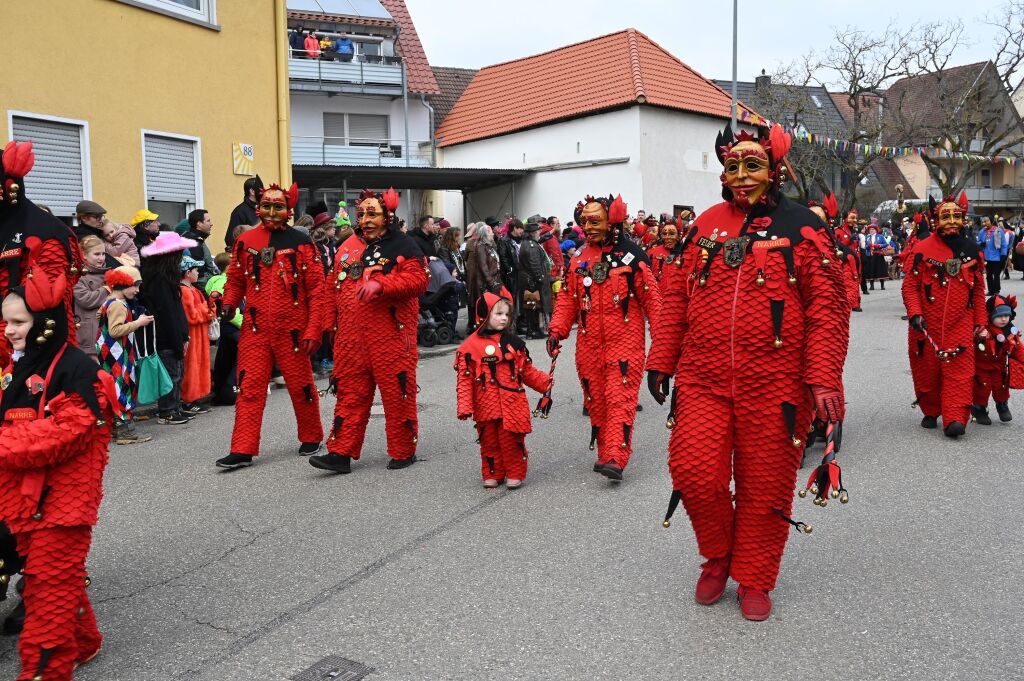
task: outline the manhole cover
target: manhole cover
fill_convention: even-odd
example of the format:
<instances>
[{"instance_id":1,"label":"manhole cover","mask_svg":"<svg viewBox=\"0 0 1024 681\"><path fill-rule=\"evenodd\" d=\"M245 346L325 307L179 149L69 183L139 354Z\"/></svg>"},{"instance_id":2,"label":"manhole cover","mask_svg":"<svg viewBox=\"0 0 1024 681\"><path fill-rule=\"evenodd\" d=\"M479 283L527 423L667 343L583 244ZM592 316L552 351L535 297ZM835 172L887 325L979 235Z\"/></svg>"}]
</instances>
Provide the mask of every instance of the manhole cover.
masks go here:
<instances>
[{"instance_id":1,"label":"manhole cover","mask_svg":"<svg viewBox=\"0 0 1024 681\"><path fill-rule=\"evenodd\" d=\"M332 655L322 659L307 669L291 677L292 681L359 681L375 670L372 668L340 656Z\"/></svg>"}]
</instances>

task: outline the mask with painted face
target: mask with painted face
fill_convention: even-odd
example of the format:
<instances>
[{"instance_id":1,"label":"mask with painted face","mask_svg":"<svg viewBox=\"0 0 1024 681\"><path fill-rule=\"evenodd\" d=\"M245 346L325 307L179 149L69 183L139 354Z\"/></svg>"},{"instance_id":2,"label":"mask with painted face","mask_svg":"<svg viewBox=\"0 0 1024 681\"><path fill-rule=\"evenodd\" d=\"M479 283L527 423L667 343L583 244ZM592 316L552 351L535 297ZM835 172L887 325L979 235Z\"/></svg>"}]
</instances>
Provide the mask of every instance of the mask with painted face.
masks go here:
<instances>
[{"instance_id":1,"label":"mask with painted face","mask_svg":"<svg viewBox=\"0 0 1024 681\"><path fill-rule=\"evenodd\" d=\"M745 212L758 205L775 205L782 180L782 161L791 144L791 137L777 124L770 129L760 128L757 137L744 130L735 135L728 124L716 141L716 152L724 168L720 177L723 187L723 197Z\"/></svg>"},{"instance_id":2,"label":"mask with painted face","mask_svg":"<svg viewBox=\"0 0 1024 681\"><path fill-rule=\"evenodd\" d=\"M289 219L298 200L298 187L294 183L286 193L278 185L272 184L260 193L257 208L257 213L266 229L273 231L280 231L287 228Z\"/></svg>"},{"instance_id":3,"label":"mask with painted face","mask_svg":"<svg viewBox=\"0 0 1024 681\"><path fill-rule=\"evenodd\" d=\"M622 230L624 222L627 216L627 206L620 196L596 197L588 195L585 199L577 204L574 214L575 220L582 230L588 244L601 246L612 242L615 237L615 232Z\"/></svg>"},{"instance_id":4,"label":"mask with painted face","mask_svg":"<svg viewBox=\"0 0 1024 681\"><path fill-rule=\"evenodd\" d=\"M944 199L941 203L937 203L934 199L930 199L931 211L935 221L935 229L941 237L950 237L961 233L964 228L964 221L968 208L968 200L965 193L961 193L959 200L955 201L951 196Z\"/></svg>"},{"instance_id":5,"label":"mask with painted face","mask_svg":"<svg viewBox=\"0 0 1024 681\"><path fill-rule=\"evenodd\" d=\"M362 234L362 238L368 241L373 241L381 238L394 220L394 211L398 208L399 196L392 187L387 192L379 193L368 190L364 190L361 194L356 206L356 223Z\"/></svg>"},{"instance_id":6,"label":"mask with painted face","mask_svg":"<svg viewBox=\"0 0 1024 681\"><path fill-rule=\"evenodd\" d=\"M677 227L673 224L670 223L663 226L660 232L662 243L671 251L678 243L679 239L679 233Z\"/></svg>"}]
</instances>

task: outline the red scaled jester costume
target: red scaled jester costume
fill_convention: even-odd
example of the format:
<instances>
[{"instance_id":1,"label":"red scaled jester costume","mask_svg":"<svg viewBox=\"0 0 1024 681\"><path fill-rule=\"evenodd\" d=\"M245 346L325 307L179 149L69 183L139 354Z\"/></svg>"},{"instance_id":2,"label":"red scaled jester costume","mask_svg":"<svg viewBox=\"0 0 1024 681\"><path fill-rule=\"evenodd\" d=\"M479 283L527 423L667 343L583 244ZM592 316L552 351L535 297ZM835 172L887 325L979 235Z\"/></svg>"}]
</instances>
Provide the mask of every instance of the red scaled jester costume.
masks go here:
<instances>
[{"instance_id":1,"label":"red scaled jester costume","mask_svg":"<svg viewBox=\"0 0 1024 681\"><path fill-rule=\"evenodd\" d=\"M570 262L563 294L559 296L549 327L548 352L553 358L559 351L559 341L568 337L574 322L579 320L576 350L576 364L591 422L591 449L597 446L598 455L593 470L612 480L620 480L632 452L631 437L645 358L646 340L645 319L654 321L661 308L661 297L646 254L625 235L626 204L620 198L588 196L576 206L575 219L583 230L587 244Z\"/></svg>"},{"instance_id":2,"label":"red scaled jester costume","mask_svg":"<svg viewBox=\"0 0 1024 681\"><path fill-rule=\"evenodd\" d=\"M846 230L835 229L833 233L835 238L835 254L841 265L845 294L851 311L861 311L860 270L859 250L854 250L849 234ZM812 201L807 205L825 224L830 231L838 211L836 196L829 191L824 197L820 205Z\"/></svg>"},{"instance_id":3,"label":"red scaled jester costume","mask_svg":"<svg viewBox=\"0 0 1024 681\"><path fill-rule=\"evenodd\" d=\"M98 653L102 641L85 588L90 584L84 567L102 495L102 478L107 461L114 407L118 405L112 378L76 347L68 328L64 297L69 284L63 273L52 281L40 265L43 249L30 247L26 287L13 287L3 301L6 337L14 349L14 362L2 372L0 408L0 517L14 534L23 561L25 620L19 643L22 670L17 679L71 680L74 667L90 660Z\"/></svg>"},{"instance_id":4,"label":"red scaled jester costume","mask_svg":"<svg viewBox=\"0 0 1024 681\"><path fill-rule=\"evenodd\" d=\"M710 606L723 596L729 575L738 582L742 616L752 620L765 620L772 610L768 593L774 588L789 529L788 521L803 443L814 410L834 421L843 419L842 372L847 350L849 313L831 239L816 215L780 194L782 162L791 140L777 125L755 137L743 131L735 137L728 125L715 144L723 167L723 202L702 213L685 236L681 266L668 268L662 280L665 302L655 327L648 362L648 384L656 400L665 401L670 377L674 375L669 463L674 487L668 517L681 499L694 527L699 551L706 560L696 588L696 602ZM735 479L735 498L730 492L730 479Z\"/></svg>"},{"instance_id":5,"label":"red scaled jester costume","mask_svg":"<svg viewBox=\"0 0 1024 681\"><path fill-rule=\"evenodd\" d=\"M419 298L426 290L428 279L426 264L422 251L412 238L399 231L396 214L400 196L391 188L385 194L363 191L357 206L357 231L338 248L333 269L335 299L325 315L325 330L335 332L335 359L330 388L338 397L327 445L328 455L310 457L310 465L344 475L351 471L351 460L360 458L375 390L380 389L385 416L389 469L400 469L414 464L418 433L416 368L418 359L416 332L419 314Z\"/></svg>"},{"instance_id":6,"label":"red scaled jester costume","mask_svg":"<svg viewBox=\"0 0 1024 681\"><path fill-rule=\"evenodd\" d=\"M988 317L987 336L978 343L975 352L975 377L973 402L971 410L976 422L982 425L991 425L992 421L987 408L989 397L994 399L997 413L1001 422L1010 422L1012 418L1008 403L1011 388L1023 388L1017 381L1024 370L1024 348L1019 331L1012 323L1017 305L1016 296L1002 296L997 294L987 299L986 308Z\"/></svg>"},{"instance_id":7,"label":"red scaled jester costume","mask_svg":"<svg viewBox=\"0 0 1024 681\"><path fill-rule=\"evenodd\" d=\"M504 480L510 490L517 488L525 481L528 466L525 436L532 431L531 415L524 384L541 393L546 393L551 388L552 376L533 366L526 344L508 326L498 331L489 324L495 307L504 304L503 323L510 325L514 323L510 318L514 303L511 295L504 287L498 296L486 291L476 302L477 319L482 320L479 326L458 348L454 367L457 373L457 415L460 420L474 418L479 438L484 487L495 488Z\"/></svg>"},{"instance_id":8,"label":"red scaled jester costume","mask_svg":"<svg viewBox=\"0 0 1024 681\"><path fill-rule=\"evenodd\" d=\"M666 266L672 263L678 255L676 249L679 242L679 223L678 218L676 222L668 222L661 227L659 234L660 238L646 251L651 263L652 272L659 282Z\"/></svg>"},{"instance_id":9,"label":"red scaled jester costume","mask_svg":"<svg viewBox=\"0 0 1024 681\"><path fill-rule=\"evenodd\" d=\"M261 424L272 367L276 364L284 377L297 421L300 456L319 452L323 432L319 410L319 401L309 358L319 347L322 335L322 318L325 299L323 273L317 249L308 236L286 224L298 200L298 188L294 183L287 193L274 184L260 193L258 208L261 224L239 236L234 245L232 264L228 271L222 302L222 320L231 320L244 298L244 319L240 333L237 370L238 393L230 455L216 461L217 466L230 469L251 465L259 450Z\"/></svg>"},{"instance_id":10,"label":"red scaled jester costume","mask_svg":"<svg viewBox=\"0 0 1024 681\"><path fill-rule=\"evenodd\" d=\"M909 322L908 343L910 365L918 405L924 414L921 424L923 428L936 428L938 417L942 416L945 435L954 438L964 435L969 418L975 367L973 347L976 338L987 338L985 300L985 274L983 258L974 240L964 236L964 219L968 206L966 195L962 194L958 203L950 197L937 206L934 199L929 200L936 231L915 245L903 283L902 292Z\"/></svg>"}]
</instances>

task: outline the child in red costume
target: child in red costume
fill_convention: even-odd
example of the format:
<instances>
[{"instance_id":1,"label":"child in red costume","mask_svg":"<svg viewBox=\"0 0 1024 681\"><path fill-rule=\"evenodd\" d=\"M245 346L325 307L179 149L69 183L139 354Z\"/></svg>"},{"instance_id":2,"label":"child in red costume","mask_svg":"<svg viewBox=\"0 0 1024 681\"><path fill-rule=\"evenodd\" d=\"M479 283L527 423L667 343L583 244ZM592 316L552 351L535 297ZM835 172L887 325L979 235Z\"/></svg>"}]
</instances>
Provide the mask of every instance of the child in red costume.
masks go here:
<instances>
[{"instance_id":1,"label":"child in red costume","mask_svg":"<svg viewBox=\"0 0 1024 681\"><path fill-rule=\"evenodd\" d=\"M276 364L285 379L297 423L300 456L314 454L320 450L323 433L319 410L319 401L309 358L319 347L322 335L322 318L326 295L323 286L323 272L317 249L308 236L286 224L298 200L298 186L294 185L286 192L274 184L261 192L258 207L261 225L239 235L233 247L234 255L228 273L221 306L224 324L232 319L244 297L245 305L238 352L238 391L231 453L215 462L218 467L232 469L251 465L258 452L262 419L272 367Z\"/></svg>"},{"instance_id":2,"label":"child in red costume","mask_svg":"<svg viewBox=\"0 0 1024 681\"><path fill-rule=\"evenodd\" d=\"M781 167L791 139L778 125L754 137L744 131L735 136L728 125L716 142L725 200L701 214L684 237L681 266L668 268L662 280L665 303L656 322L648 362L648 385L657 402L665 402L673 374L676 383L671 400L669 465L674 487L669 515L681 499L690 518L701 554L706 560L696 586L696 602L710 606L723 596L729 576L738 581L741 612L749 620L764 620L772 613L769 593L775 585L789 529L788 522L803 444L814 411L832 421L843 419L842 373L847 351L849 312L839 267L835 263L835 245L817 216L781 195Z\"/></svg>"},{"instance_id":3,"label":"child in red costume","mask_svg":"<svg viewBox=\"0 0 1024 681\"><path fill-rule=\"evenodd\" d=\"M25 288L15 287L2 302L6 338L14 350L14 362L3 371L0 407L0 517L14 534L23 563L26 616L19 644L22 669L18 680L70 681L75 666L91 660L98 652L102 641L86 591L89 582L85 564L102 494L102 479L107 460L116 400L112 378L69 341L64 298L68 284L63 274L53 281L29 259L30 280Z\"/></svg>"},{"instance_id":4,"label":"child in red costume","mask_svg":"<svg viewBox=\"0 0 1024 681\"><path fill-rule=\"evenodd\" d=\"M945 435L954 438L964 435L970 414L975 368L973 347L976 338L987 339L985 300L984 260L974 240L964 236L964 219L968 206L966 195L961 195L959 203L948 197L939 205L931 198L931 211L936 231L915 245L902 288L909 323L908 350L917 403L924 415L920 425L925 428L936 428L938 417L942 416Z\"/></svg>"},{"instance_id":5,"label":"child in red costume","mask_svg":"<svg viewBox=\"0 0 1024 681\"><path fill-rule=\"evenodd\" d=\"M204 263L194 259L186 252L183 256L181 266L182 273L181 292L182 303L189 330L189 343L185 353L183 378L181 388L182 410L188 414L200 414L210 412L209 407L198 404L199 400L209 395L211 390L210 350L209 327L214 318L213 305L195 285L199 276L199 270Z\"/></svg>"},{"instance_id":6,"label":"child in red costume","mask_svg":"<svg viewBox=\"0 0 1024 681\"><path fill-rule=\"evenodd\" d=\"M525 480L528 463L524 437L532 430L530 410L523 384L543 394L551 388L552 377L534 367L525 343L509 329L513 298L505 288L500 294L486 293L476 302L478 318L484 321L458 348L454 367L457 373L458 419L474 418L480 443L484 488L495 488L504 480L508 489L517 489Z\"/></svg>"},{"instance_id":7,"label":"child in red costume","mask_svg":"<svg viewBox=\"0 0 1024 681\"><path fill-rule=\"evenodd\" d=\"M384 408L389 470L401 469L414 464L418 432L416 368L418 357L416 338L420 296L426 291L428 280L425 258L415 240L400 231L395 213L399 198L393 188L382 194L364 190L356 210L358 232L347 239L338 249L332 274L336 301L325 312L325 330L335 332L335 355L330 389L338 396L327 444L328 454L310 458L310 465L343 475L351 472L351 460L360 458L375 389L379 388Z\"/></svg>"},{"instance_id":8,"label":"child in red costume","mask_svg":"<svg viewBox=\"0 0 1024 681\"><path fill-rule=\"evenodd\" d=\"M975 360L974 395L971 410L976 423L990 426L992 422L987 410L989 395L993 398L1000 421L1007 422L1013 420L1008 404L1011 387L1024 387L1011 383L1011 375L1019 374L1024 366L1024 349L1018 328L1011 325L1017 304L1016 297L996 295L989 298L986 304L989 319L987 338L981 339L975 349Z\"/></svg>"},{"instance_id":9,"label":"child in red costume","mask_svg":"<svg viewBox=\"0 0 1024 681\"><path fill-rule=\"evenodd\" d=\"M660 281L665 267L675 261L677 254L675 250L679 242L679 227L677 223L668 222L659 230L660 238L647 251L648 258L650 259L652 272L656 280Z\"/></svg>"},{"instance_id":10,"label":"child in red costume","mask_svg":"<svg viewBox=\"0 0 1024 681\"><path fill-rule=\"evenodd\" d=\"M558 353L559 341L567 338L578 317L576 363L591 423L591 450L597 445L598 456L593 470L614 481L619 481L632 453L631 438L646 353L646 320L655 320L661 308L662 300L646 254L625 235L626 205L621 198L588 196L576 206L575 219L583 228L588 245L570 260L564 292L559 298L549 327L548 354L553 357Z\"/></svg>"}]
</instances>

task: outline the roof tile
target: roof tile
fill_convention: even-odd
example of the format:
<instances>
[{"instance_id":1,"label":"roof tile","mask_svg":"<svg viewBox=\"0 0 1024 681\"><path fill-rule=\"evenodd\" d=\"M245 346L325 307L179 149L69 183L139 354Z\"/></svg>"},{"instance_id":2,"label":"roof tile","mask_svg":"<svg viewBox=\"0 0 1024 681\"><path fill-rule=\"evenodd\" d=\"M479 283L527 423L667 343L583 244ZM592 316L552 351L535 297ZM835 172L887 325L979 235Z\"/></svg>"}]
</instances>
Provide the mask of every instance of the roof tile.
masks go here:
<instances>
[{"instance_id":1,"label":"roof tile","mask_svg":"<svg viewBox=\"0 0 1024 681\"><path fill-rule=\"evenodd\" d=\"M404 0L381 0L381 4L400 26L400 31L398 41L398 48L406 65L409 90L418 93L432 95L441 93L432 71L423 47L418 37L414 23Z\"/></svg>"}]
</instances>

